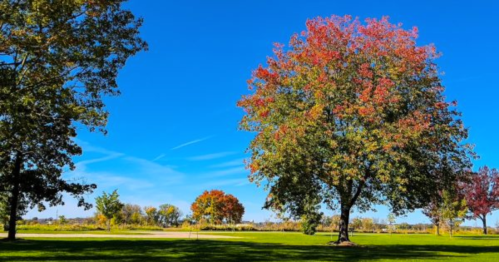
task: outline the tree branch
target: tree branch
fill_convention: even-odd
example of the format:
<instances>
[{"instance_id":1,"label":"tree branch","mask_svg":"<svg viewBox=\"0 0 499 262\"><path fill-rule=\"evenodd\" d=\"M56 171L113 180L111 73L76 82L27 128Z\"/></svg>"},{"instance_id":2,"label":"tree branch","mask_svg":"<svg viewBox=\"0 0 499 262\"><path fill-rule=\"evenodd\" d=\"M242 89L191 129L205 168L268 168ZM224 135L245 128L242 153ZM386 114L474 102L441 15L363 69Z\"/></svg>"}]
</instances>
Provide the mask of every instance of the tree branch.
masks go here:
<instances>
[{"instance_id":1,"label":"tree branch","mask_svg":"<svg viewBox=\"0 0 499 262\"><path fill-rule=\"evenodd\" d=\"M354 195L351 199L349 205L351 207L354 205L363 189L363 188L367 181L371 176L370 167L372 165L369 165L368 170L367 168L366 173L362 180L360 181L356 191Z\"/></svg>"}]
</instances>

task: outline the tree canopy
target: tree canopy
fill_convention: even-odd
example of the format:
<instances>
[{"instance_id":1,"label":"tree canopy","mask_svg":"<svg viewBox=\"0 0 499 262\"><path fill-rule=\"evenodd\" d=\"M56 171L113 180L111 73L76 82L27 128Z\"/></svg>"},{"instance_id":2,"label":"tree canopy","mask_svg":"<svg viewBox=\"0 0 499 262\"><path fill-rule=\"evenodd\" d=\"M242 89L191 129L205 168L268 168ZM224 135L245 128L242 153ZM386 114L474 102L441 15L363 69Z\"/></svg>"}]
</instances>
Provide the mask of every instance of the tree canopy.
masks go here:
<instances>
[{"instance_id":1,"label":"tree canopy","mask_svg":"<svg viewBox=\"0 0 499 262\"><path fill-rule=\"evenodd\" d=\"M244 207L235 196L228 194L220 190L212 190L210 191L204 191L201 195L197 197L195 201L191 206L191 210L193 213L193 218L197 220L206 219L213 224L220 224L224 222L229 223L240 223L244 212Z\"/></svg>"},{"instance_id":2,"label":"tree canopy","mask_svg":"<svg viewBox=\"0 0 499 262\"><path fill-rule=\"evenodd\" d=\"M423 207L444 181L455 181L470 164L473 149L463 142L468 137L455 103L445 101L441 82L435 60L439 55L434 46L416 46L417 28L406 30L389 22L387 17L380 19L366 19L365 23L347 16L340 17L308 19L305 31L292 37L288 46L276 43L273 57L268 58L267 65L258 67L248 83L252 93L243 97L237 104L246 111L239 128L257 133L248 148L252 155L248 165L252 173L251 180L258 184L265 184L270 192L264 207L284 210L294 216L309 213L322 203L337 205L341 212L340 232L338 242L349 241L348 232L349 213L352 207L367 211L373 204L387 203L397 215L413 209Z\"/></svg>"},{"instance_id":3,"label":"tree canopy","mask_svg":"<svg viewBox=\"0 0 499 262\"><path fill-rule=\"evenodd\" d=\"M71 157L82 154L82 150L74 140L77 134L77 125L87 126L91 131L98 130L104 132L108 116L103 99L107 95L119 95L116 77L129 57L146 48L146 44L138 35L143 20L136 19L131 12L122 8L123 0L76 0L72 1L30 0L0 0L0 189L8 192L10 213L9 239L15 239L15 221L27 206L44 209L44 203L51 205L64 204L62 197L63 191L79 199L79 205L90 208L82 196L96 188L95 184L88 184L78 180L69 181L62 178L62 173L75 168ZM28 205L20 205L23 201Z\"/></svg>"},{"instance_id":4,"label":"tree canopy","mask_svg":"<svg viewBox=\"0 0 499 262\"><path fill-rule=\"evenodd\" d=\"M113 217L118 215L121 211L124 206L124 205L119 199L119 195L116 189L110 194L105 193L107 192L103 192L102 196L100 196L95 199L96 207L98 213L102 215L107 219L108 231L110 231L110 221Z\"/></svg>"},{"instance_id":5,"label":"tree canopy","mask_svg":"<svg viewBox=\"0 0 499 262\"><path fill-rule=\"evenodd\" d=\"M476 173L472 173L470 183L463 183L462 185L463 193L467 203L468 208L471 213L473 218L478 218L482 221L484 234L487 234L487 215L499 209L499 173L497 169L491 169L485 165Z\"/></svg>"}]
</instances>

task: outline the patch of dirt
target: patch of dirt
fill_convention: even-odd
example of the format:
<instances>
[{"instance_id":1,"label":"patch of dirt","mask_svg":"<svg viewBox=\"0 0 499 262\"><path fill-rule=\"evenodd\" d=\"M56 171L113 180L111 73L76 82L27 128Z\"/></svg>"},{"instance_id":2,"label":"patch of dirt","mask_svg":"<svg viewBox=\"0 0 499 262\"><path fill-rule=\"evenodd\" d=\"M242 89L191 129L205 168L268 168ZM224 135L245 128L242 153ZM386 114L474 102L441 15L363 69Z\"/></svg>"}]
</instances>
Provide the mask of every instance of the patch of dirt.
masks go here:
<instances>
[{"instance_id":1,"label":"patch of dirt","mask_svg":"<svg viewBox=\"0 0 499 262\"><path fill-rule=\"evenodd\" d=\"M361 247L361 246L353 242L347 241L346 241L339 243L335 241L333 242L334 241L330 242L327 244L331 246L342 247Z\"/></svg>"}]
</instances>

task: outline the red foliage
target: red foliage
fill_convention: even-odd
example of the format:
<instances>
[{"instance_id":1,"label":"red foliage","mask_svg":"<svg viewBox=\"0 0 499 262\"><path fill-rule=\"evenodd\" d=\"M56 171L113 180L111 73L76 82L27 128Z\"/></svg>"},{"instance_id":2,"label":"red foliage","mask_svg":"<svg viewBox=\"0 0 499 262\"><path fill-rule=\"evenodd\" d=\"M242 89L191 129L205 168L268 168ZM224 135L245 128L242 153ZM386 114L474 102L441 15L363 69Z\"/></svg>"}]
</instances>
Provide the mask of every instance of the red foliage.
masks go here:
<instances>
[{"instance_id":1,"label":"red foliage","mask_svg":"<svg viewBox=\"0 0 499 262\"><path fill-rule=\"evenodd\" d=\"M469 210L473 213L473 218L480 218L484 224L484 233L486 233L486 215L489 214L495 210L499 209L499 172L495 169L490 169L486 166L484 166L476 173L472 173L470 183L463 183L462 187L467 203Z\"/></svg>"},{"instance_id":2,"label":"red foliage","mask_svg":"<svg viewBox=\"0 0 499 262\"><path fill-rule=\"evenodd\" d=\"M471 174L471 182L464 185L464 189L466 200L470 209L470 210L475 218L486 215L499 208L499 172L495 169L489 169L487 166L480 168L478 173Z\"/></svg>"},{"instance_id":3,"label":"red foliage","mask_svg":"<svg viewBox=\"0 0 499 262\"><path fill-rule=\"evenodd\" d=\"M231 194L227 194L220 190L213 190L209 191L204 191L201 195L197 197L195 201L191 206L191 210L195 219L199 220L203 218L209 219L210 222L217 224L223 223L224 221L230 223L239 223L241 220L244 213L244 208L237 198Z\"/></svg>"}]
</instances>

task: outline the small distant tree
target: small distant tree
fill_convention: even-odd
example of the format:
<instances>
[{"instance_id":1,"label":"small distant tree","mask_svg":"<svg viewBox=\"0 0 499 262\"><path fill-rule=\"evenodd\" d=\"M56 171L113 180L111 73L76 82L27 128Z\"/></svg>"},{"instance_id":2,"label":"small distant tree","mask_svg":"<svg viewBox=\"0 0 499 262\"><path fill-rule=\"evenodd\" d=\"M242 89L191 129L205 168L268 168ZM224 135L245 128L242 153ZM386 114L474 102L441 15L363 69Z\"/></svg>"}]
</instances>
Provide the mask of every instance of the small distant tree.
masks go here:
<instances>
[{"instance_id":1,"label":"small distant tree","mask_svg":"<svg viewBox=\"0 0 499 262\"><path fill-rule=\"evenodd\" d=\"M234 223L239 223L242 221L242 217L245 211L244 207L243 206L236 197L230 194L226 194L223 199L223 205L222 212L226 222L233 224Z\"/></svg>"},{"instance_id":2,"label":"small distant tree","mask_svg":"<svg viewBox=\"0 0 499 262\"><path fill-rule=\"evenodd\" d=\"M64 217L66 216L62 215L60 216L59 217L58 222L60 225L64 225L68 223L68 220Z\"/></svg>"},{"instance_id":3,"label":"small distant tree","mask_svg":"<svg viewBox=\"0 0 499 262\"><path fill-rule=\"evenodd\" d=\"M159 217L160 223L164 226L179 226L179 222L180 218L182 215L182 211L177 207L173 205L169 204L164 204L159 207Z\"/></svg>"},{"instance_id":4,"label":"small distant tree","mask_svg":"<svg viewBox=\"0 0 499 262\"><path fill-rule=\"evenodd\" d=\"M353 218L351 222L351 224L352 228L357 230L361 228L362 226L362 220L360 218L356 217L357 218Z\"/></svg>"},{"instance_id":5,"label":"small distant tree","mask_svg":"<svg viewBox=\"0 0 499 262\"><path fill-rule=\"evenodd\" d=\"M388 220L390 235L394 229L394 226L396 222L396 218L395 214L391 213L390 213L387 218L387 222Z\"/></svg>"},{"instance_id":6,"label":"small distant tree","mask_svg":"<svg viewBox=\"0 0 499 262\"><path fill-rule=\"evenodd\" d=\"M365 230L372 231L374 228L374 223L372 218L363 218L361 219L362 223L362 228Z\"/></svg>"},{"instance_id":7,"label":"small distant tree","mask_svg":"<svg viewBox=\"0 0 499 262\"><path fill-rule=\"evenodd\" d=\"M224 222L231 223L240 223L244 212L244 208L237 198L230 194L226 195L222 190L212 190L210 191L204 191L195 201L191 206L191 210L194 218L199 222L202 218L207 219L212 224L220 224Z\"/></svg>"},{"instance_id":8,"label":"small distant tree","mask_svg":"<svg viewBox=\"0 0 499 262\"><path fill-rule=\"evenodd\" d=\"M159 213L157 208L148 206L143 208L146 215L146 223L149 225L157 225L159 221Z\"/></svg>"},{"instance_id":9,"label":"small distant tree","mask_svg":"<svg viewBox=\"0 0 499 262\"><path fill-rule=\"evenodd\" d=\"M373 218L374 228L374 229L378 231L382 229L381 223L379 218Z\"/></svg>"},{"instance_id":10,"label":"small distant tree","mask_svg":"<svg viewBox=\"0 0 499 262\"><path fill-rule=\"evenodd\" d=\"M466 216L467 210L466 200L463 197L456 193L448 190L444 190L442 195L443 197L441 216L443 220L448 228L450 237L452 237L454 229L460 225L464 220Z\"/></svg>"},{"instance_id":11,"label":"small distant tree","mask_svg":"<svg viewBox=\"0 0 499 262\"><path fill-rule=\"evenodd\" d=\"M486 216L499 208L499 173L497 169L490 169L486 166L484 166L476 173L472 173L471 178L471 183L463 183L462 187L469 211L471 212L474 219L480 219L483 224L483 233L487 235L487 221Z\"/></svg>"},{"instance_id":12,"label":"small distant tree","mask_svg":"<svg viewBox=\"0 0 499 262\"><path fill-rule=\"evenodd\" d=\"M441 196L434 196L427 206L423 208L423 214L424 214L428 217L435 228L435 235L440 235L440 225L442 220L441 213Z\"/></svg>"},{"instance_id":13,"label":"small distant tree","mask_svg":"<svg viewBox=\"0 0 499 262\"><path fill-rule=\"evenodd\" d=\"M332 221L331 226L332 226L334 230L339 230L339 226L340 226L341 219L340 215L333 215L332 217Z\"/></svg>"},{"instance_id":14,"label":"small distant tree","mask_svg":"<svg viewBox=\"0 0 499 262\"><path fill-rule=\"evenodd\" d=\"M125 204L122 209L121 211L121 215L122 219L125 224L140 224L142 220L142 216L143 216L141 207L139 205L129 204Z\"/></svg>"},{"instance_id":15,"label":"small distant tree","mask_svg":"<svg viewBox=\"0 0 499 262\"><path fill-rule=\"evenodd\" d=\"M99 213L103 215L106 218L107 230L110 231L110 223L112 218L122 210L123 206L119 199L119 195L116 189L110 194L105 193L107 192L103 192L102 196L96 198L96 207Z\"/></svg>"}]
</instances>

